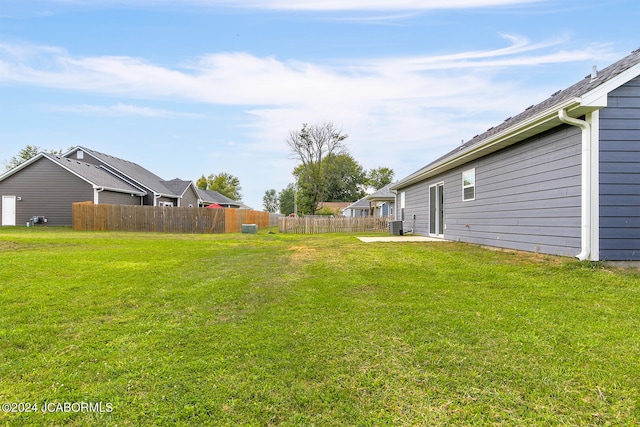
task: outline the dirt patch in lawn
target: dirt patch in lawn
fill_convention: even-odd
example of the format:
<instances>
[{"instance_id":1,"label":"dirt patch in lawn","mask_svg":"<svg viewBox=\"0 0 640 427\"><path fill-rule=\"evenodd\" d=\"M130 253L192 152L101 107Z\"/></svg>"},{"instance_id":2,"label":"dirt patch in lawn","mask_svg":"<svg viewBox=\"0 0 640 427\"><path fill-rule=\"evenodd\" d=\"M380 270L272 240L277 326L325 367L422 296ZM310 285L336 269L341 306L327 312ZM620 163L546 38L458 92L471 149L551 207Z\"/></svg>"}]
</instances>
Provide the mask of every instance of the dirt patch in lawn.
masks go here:
<instances>
[{"instance_id":1,"label":"dirt patch in lawn","mask_svg":"<svg viewBox=\"0 0 640 427\"><path fill-rule=\"evenodd\" d=\"M317 249L307 246L293 246L289 249L291 252L291 259L297 261L304 261L316 258Z\"/></svg>"}]
</instances>

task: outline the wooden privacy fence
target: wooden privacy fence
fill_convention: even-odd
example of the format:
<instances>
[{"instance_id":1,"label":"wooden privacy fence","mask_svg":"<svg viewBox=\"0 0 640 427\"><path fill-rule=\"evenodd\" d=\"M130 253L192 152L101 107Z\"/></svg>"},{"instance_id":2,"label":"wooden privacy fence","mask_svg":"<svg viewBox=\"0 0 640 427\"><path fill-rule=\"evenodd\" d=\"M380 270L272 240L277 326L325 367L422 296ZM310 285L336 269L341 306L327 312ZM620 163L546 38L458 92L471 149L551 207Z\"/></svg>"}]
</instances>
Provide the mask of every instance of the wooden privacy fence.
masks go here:
<instances>
[{"instance_id":1,"label":"wooden privacy fence","mask_svg":"<svg viewBox=\"0 0 640 427\"><path fill-rule=\"evenodd\" d=\"M254 224L258 225L258 229L269 227L269 214L270 213L244 209L206 209L209 210L223 210L225 213L225 232L229 233L236 232L240 232L242 229L242 224Z\"/></svg>"},{"instance_id":2,"label":"wooden privacy fence","mask_svg":"<svg viewBox=\"0 0 640 427\"><path fill-rule=\"evenodd\" d=\"M306 217L294 218L286 217L279 220L279 232L286 233L311 234L328 233L374 232L389 232L389 218L385 217Z\"/></svg>"},{"instance_id":3,"label":"wooden privacy fence","mask_svg":"<svg viewBox=\"0 0 640 427\"><path fill-rule=\"evenodd\" d=\"M163 232L178 233L214 233L241 232L241 225L246 223L257 224L259 228L268 227L269 223L268 213L246 210L221 208L217 209L177 207L165 207L94 204L90 202L74 203L72 209L73 230L114 231Z\"/></svg>"}]
</instances>

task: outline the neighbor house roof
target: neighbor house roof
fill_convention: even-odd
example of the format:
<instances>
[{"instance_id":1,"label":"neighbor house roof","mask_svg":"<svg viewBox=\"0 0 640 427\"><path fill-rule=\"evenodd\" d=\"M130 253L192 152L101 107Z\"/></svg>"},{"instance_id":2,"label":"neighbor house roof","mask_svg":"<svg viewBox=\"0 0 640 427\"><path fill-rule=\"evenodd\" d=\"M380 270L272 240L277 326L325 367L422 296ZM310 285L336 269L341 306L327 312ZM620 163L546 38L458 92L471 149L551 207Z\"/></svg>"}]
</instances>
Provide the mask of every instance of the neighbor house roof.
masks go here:
<instances>
[{"instance_id":1,"label":"neighbor house roof","mask_svg":"<svg viewBox=\"0 0 640 427\"><path fill-rule=\"evenodd\" d=\"M144 191L126 182L115 175L107 169L99 165L92 164L47 153L42 152L37 155L0 176L0 181L15 173L44 158L60 166L96 188L142 196L146 194Z\"/></svg>"},{"instance_id":2,"label":"neighbor house roof","mask_svg":"<svg viewBox=\"0 0 640 427\"><path fill-rule=\"evenodd\" d=\"M183 196L190 186L193 186L195 189L195 184L191 181L187 181L179 179L180 178L176 178L168 181L161 181L161 183L171 191L178 195Z\"/></svg>"},{"instance_id":3,"label":"neighbor house roof","mask_svg":"<svg viewBox=\"0 0 640 427\"><path fill-rule=\"evenodd\" d=\"M367 199L367 196L366 196L344 208L343 211L348 209L359 210L363 210L370 209L370 200Z\"/></svg>"},{"instance_id":4,"label":"neighbor house roof","mask_svg":"<svg viewBox=\"0 0 640 427\"><path fill-rule=\"evenodd\" d=\"M389 184L385 186L349 205L342 211L349 209L358 210L366 210L371 208L371 201L395 201L395 193L391 192L390 188L393 184Z\"/></svg>"},{"instance_id":5,"label":"neighbor house roof","mask_svg":"<svg viewBox=\"0 0 640 427\"><path fill-rule=\"evenodd\" d=\"M208 204L212 204L216 203L222 205L226 205L238 207L241 206L241 203L231 199L213 190L203 190L199 188L196 188L199 197L203 203Z\"/></svg>"},{"instance_id":6,"label":"neighbor house roof","mask_svg":"<svg viewBox=\"0 0 640 427\"><path fill-rule=\"evenodd\" d=\"M395 201L395 193L390 190L392 184L388 184L369 195L364 198L369 200L384 201Z\"/></svg>"},{"instance_id":7,"label":"neighbor house roof","mask_svg":"<svg viewBox=\"0 0 640 427\"><path fill-rule=\"evenodd\" d=\"M178 193L167 187L166 183L163 179L136 163L113 156L80 146L79 145L63 156L66 157L70 154L76 151L81 150L101 162L105 164L128 179L150 190L158 195L177 198L181 196L182 192Z\"/></svg>"},{"instance_id":8,"label":"neighbor house roof","mask_svg":"<svg viewBox=\"0 0 640 427\"><path fill-rule=\"evenodd\" d=\"M575 84L552 95L540 103L529 107L519 114L514 116L478 135L395 184L390 189L398 189L415 183L518 142L561 124L558 114L559 109L565 109L572 117L580 117L587 113L606 107L608 93L640 75L640 48L626 57L598 72L594 72Z\"/></svg>"}]
</instances>

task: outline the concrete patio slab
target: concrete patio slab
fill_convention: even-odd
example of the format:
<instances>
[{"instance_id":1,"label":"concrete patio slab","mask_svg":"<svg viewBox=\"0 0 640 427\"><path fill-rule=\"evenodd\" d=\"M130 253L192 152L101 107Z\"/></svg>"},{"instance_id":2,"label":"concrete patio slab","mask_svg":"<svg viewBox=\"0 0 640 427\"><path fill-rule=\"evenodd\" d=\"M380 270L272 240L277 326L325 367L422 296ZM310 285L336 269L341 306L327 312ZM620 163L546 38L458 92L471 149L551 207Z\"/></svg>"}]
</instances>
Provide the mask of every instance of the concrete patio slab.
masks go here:
<instances>
[{"instance_id":1,"label":"concrete patio slab","mask_svg":"<svg viewBox=\"0 0 640 427\"><path fill-rule=\"evenodd\" d=\"M366 243L379 242L445 242L446 240L438 238L427 237L423 236L416 236L410 235L408 236L389 236L367 237L356 237L361 241Z\"/></svg>"}]
</instances>

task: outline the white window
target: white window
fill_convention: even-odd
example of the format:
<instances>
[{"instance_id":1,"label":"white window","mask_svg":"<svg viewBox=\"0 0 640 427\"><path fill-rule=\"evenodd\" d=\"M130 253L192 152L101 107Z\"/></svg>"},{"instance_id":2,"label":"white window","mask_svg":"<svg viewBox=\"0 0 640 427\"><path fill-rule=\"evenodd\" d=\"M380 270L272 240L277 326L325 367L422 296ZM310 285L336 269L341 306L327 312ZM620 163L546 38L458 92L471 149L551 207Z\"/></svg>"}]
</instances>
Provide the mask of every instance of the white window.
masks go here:
<instances>
[{"instance_id":1,"label":"white window","mask_svg":"<svg viewBox=\"0 0 640 427\"><path fill-rule=\"evenodd\" d=\"M475 200L475 168L464 171L462 174L463 199L463 201L468 201Z\"/></svg>"}]
</instances>

